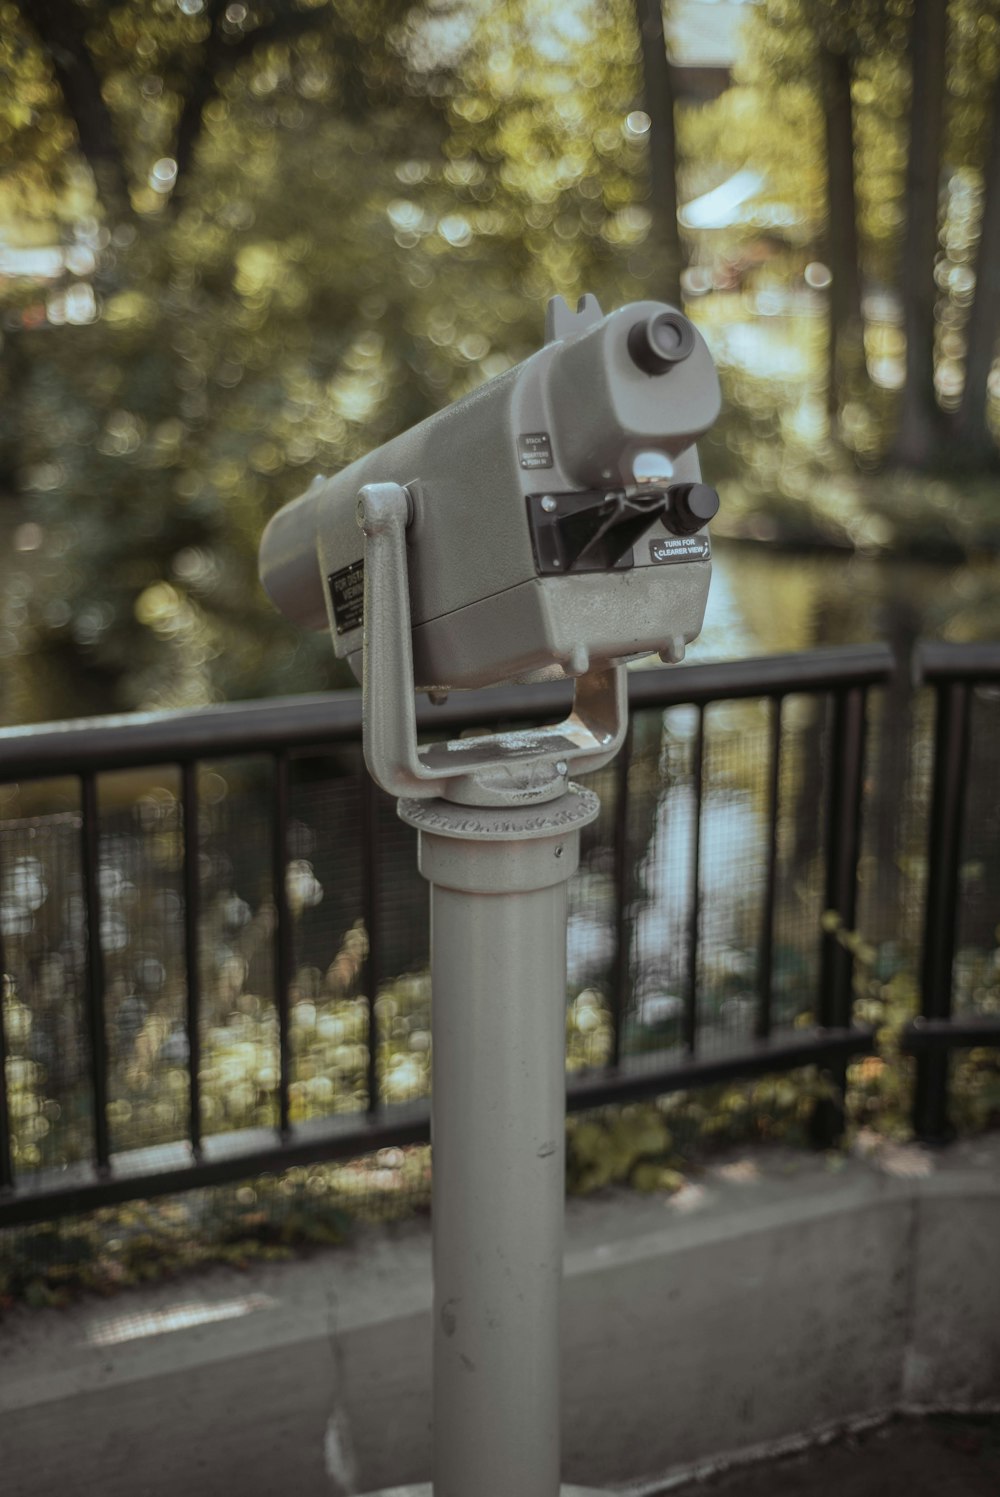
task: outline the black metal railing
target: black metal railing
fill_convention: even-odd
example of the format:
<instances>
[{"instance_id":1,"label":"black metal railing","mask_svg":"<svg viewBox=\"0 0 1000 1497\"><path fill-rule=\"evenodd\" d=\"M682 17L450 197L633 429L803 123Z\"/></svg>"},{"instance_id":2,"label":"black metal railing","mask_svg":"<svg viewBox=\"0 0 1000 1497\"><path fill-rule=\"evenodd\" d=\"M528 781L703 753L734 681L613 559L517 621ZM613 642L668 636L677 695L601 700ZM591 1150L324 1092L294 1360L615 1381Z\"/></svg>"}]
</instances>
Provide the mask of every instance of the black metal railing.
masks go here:
<instances>
[{"instance_id":1,"label":"black metal railing","mask_svg":"<svg viewBox=\"0 0 1000 1497\"><path fill-rule=\"evenodd\" d=\"M933 689L936 699L933 778L927 840L927 881L922 961L920 1014L907 1029L903 1045L917 1058L913 1125L918 1136L929 1142L945 1142L951 1135L949 1096L951 1053L957 1048L1000 1044L1000 1016L953 1016L954 971L961 896L963 851L967 832L967 807L973 710L976 691L1000 685L1000 645L924 642L917 650L914 661L916 678ZM997 918L1000 922L1000 894L998 890Z\"/></svg>"},{"instance_id":2,"label":"black metal railing","mask_svg":"<svg viewBox=\"0 0 1000 1497\"><path fill-rule=\"evenodd\" d=\"M294 1124L291 1114L292 1051L289 1029L294 970L294 923L285 880L290 858L290 775L296 760L347 745L356 755L362 727L359 694L348 693L0 731L0 785L72 777L79 785L80 860L86 952L83 993L90 1076L90 1159L42 1171L16 1169L6 1073L7 1044L0 1006L0 1226L38 1221L102 1205L231 1181L268 1171L428 1139L427 1101L386 1105L379 1092L376 1003L384 975L381 965L380 892L385 872L379 793L359 768L361 847L360 909L367 943L358 986L368 1005L367 1110ZM866 781L866 731L870 693L886 685L897 667L887 646L872 645L716 665L631 673L629 687L632 715L685 706L697 712L691 751L692 830L686 918L687 956L678 1044L638 1063L623 1041L633 986L630 878L636 851L629 846L631 739L611 773L615 799L611 828L614 904L608 1002L611 1030L607 1064L571 1078L569 1108L584 1109L716 1082L816 1065L843 1083L849 1058L873 1050L872 1031L853 1022L853 956L836 931L855 927ZM98 783L103 774L168 765L179 768L187 1093L187 1136L157 1149L114 1151L108 1125L109 1069L102 912ZM203 1127L201 1038L204 1000L200 975L199 767L227 756L265 755L270 764L274 993L278 1053L276 1127L212 1134ZM699 997L707 708L750 698L767 703L764 870L751 1031L734 1046L703 1050ZM919 1135L934 1139L947 1133L949 1048L1000 1041L1000 1023L952 1018L951 998L971 696L976 683L1000 681L1000 648L924 646L918 671L938 697L921 1017L908 1028L905 1044L918 1055L915 1119ZM779 811L786 740L785 703L803 696L825 703L825 831L822 848L824 909L838 918L815 924L820 958L811 1020L791 1026L775 1023L776 915L779 874ZM419 709L421 731L442 733L490 723L552 719L567 706L569 687L498 688ZM0 969L9 971L0 936Z\"/></svg>"}]
</instances>

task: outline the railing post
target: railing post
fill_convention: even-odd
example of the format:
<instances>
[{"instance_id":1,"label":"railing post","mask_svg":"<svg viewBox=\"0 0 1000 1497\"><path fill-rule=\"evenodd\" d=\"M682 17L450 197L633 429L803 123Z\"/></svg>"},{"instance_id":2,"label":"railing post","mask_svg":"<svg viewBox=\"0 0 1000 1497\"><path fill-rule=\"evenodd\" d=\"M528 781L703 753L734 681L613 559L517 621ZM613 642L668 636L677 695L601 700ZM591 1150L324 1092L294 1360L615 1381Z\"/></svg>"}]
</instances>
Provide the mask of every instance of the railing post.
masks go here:
<instances>
[{"instance_id":1,"label":"railing post","mask_svg":"<svg viewBox=\"0 0 1000 1497\"><path fill-rule=\"evenodd\" d=\"M2 929L0 929L0 1197L14 1189L13 1157L6 1070L7 1052L5 1021L6 972L6 951Z\"/></svg>"},{"instance_id":2,"label":"railing post","mask_svg":"<svg viewBox=\"0 0 1000 1497\"><path fill-rule=\"evenodd\" d=\"M199 806L196 763L187 760L182 767L184 928L186 984L186 1030L188 1046L188 1128L191 1150L196 1163L202 1153L201 1100L200 1093L201 1049L200 1015L201 999L200 948L199 930L201 897Z\"/></svg>"},{"instance_id":3,"label":"railing post","mask_svg":"<svg viewBox=\"0 0 1000 1497\"><path fill-rule=\"evenodd\" d=\"M856 919L857 879L860 850L866 727L866 692L862 686L834 691L830 749L824 912L838 915L840 930L853 931ZM819 1026L829 1029L845 1029L851 1026L853 1005L853 957L837 930L824 929L822 937L818 1011ZM843 1133L843 1097L846 1084L847 1061L842 1059L831 1066L828 1074L840 1093L840 1101L818 1103L813 1120L813 1139L819 1146L829 1146Z\"/></svg>"},{"instance_id":4,"label":"railing post","mask_svg":"<svg viewBox=\"0 0 1000 1497\"><path fill-rule=\"evenodd\" d=\"M378 1047L379 1043L377 1005L381 975L379 960L380 937L379 918L379 897L381 872L378 799L380 792L361 758L359 768L361 804L362 905L367 947L361 974L368 1010L367 1069L367 1110L369 1117L374 1118L380 1109L378 1062Z\"/></svg>"},{"instance_id":5,"label":"railing post","mask_svg":"<svg viewBox=\"0 0 1000 1497\"><path fill-rule=\"evenodd\" d=\"M920 1017L931 1021L951 1019L953 972L959 893L960 860L964 829L965 793L969 753L971 686L961 680L938 685L932 797L928 846L928 877L925 913ZM951 1135L948 1094L950 1055L944 1046L922 1051L917 1058L913 1124L917 1137L927 1142L945 1142Z\"/></svg>"},{"instance_id":6,"label":"railing post","mask_svg":"<svg viewBox=\"0 0 1000 1497\"><path fill-rule=\"evenodd\" d=\"M95 1166L98 1176L106 1176L110 1170L110 1146L107 1110L108 1096L108 1062L105 1011L105 976L103 955L99 841L100 837L99 809L95 774L87 773L81 777L81 849L87 936L86 1013L91 1060L93 1069L92 1110Z\"/></svg>"},{"instance_id":7,"label":"railing post","mask_svg":"<svg viewBox=\"0 0 1000 1497\"><path fill-rule=\"evenodd\" d=\"M290 1134L290 1091L289 1002L294 958L292 920L287 891L288 863L289 779L289 759L287 751L275 753L273 761L273 812L272 835L273 886L276 913L275 952L275 1002L278 1027L279 1053L279 1104L278 1133L285 1140Z\"/></svg>"},{"instance_id":8,"label":"railing post","mask_svg":"<svg viewBox=\"0 0 1000 1497\"><path fill-rule=\"evenodd\" d=\"M693 776L694 802L690 861L690 900L688 914L687 974L682 1021L682 1038L685 1051L690 1057L696 1053L698 1036L698 986L701 907L701 829L704 795L705 726L705 704L699 704L694 749Z\"/></svg>"},{"instance_id":9,"label":"railing post","mask_svg":"<svg viewBox=\"0 0 1000 1497\"><path fill-rule=\"evenodd\" d=\"M634 746L633 720L630 717L624 744L615 761L616 790L613 851L615 902L614 922L615 940L612 982L612 1039L611 1066L616 1067L621 1063L623 1027L632 982L632 930L631 905L634 883L630 862L630 809L629 778Z\"/></svg>"},{"instance_id":10,"label":"railing post","mask_svg":"<svg viewBox=\"0 0 1000 1497\"><path fill-rule=\"evenodd\" d=\"M779 695L770 699L768 782L768 841L764 906L762 916L758 973L758 1000L755 1021L755 1037L761 1040L769 1039L772 1029L773 969L774 937L778 863L778 827L781 769L783 698Z\"/></svg>"}]
</instances>

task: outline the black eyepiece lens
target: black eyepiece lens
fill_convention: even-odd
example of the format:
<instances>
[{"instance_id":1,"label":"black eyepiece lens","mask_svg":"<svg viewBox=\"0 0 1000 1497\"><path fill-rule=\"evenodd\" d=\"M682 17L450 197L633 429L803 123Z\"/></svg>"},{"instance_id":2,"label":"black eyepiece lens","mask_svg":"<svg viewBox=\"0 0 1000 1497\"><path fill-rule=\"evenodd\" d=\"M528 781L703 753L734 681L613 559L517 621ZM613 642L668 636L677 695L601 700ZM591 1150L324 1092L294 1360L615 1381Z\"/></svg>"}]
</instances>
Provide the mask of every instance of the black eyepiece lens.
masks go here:
<instances>
[{"instance_id":1,"label":"black eyepiece lens","mask_svg":"<svg viewBox=\"0 0 1000 1497\"><path fill-rule=\"evenodd\" d=\"M646 320L634 324L629 333L628 346L633 362L647 374L662 374L687 358L694 349L694 334L692 326L682 314L669 311L654 314Z\"/></svg>"},{"instance_id":2,"label":"black eyepiece lens","mask_svg":"<svg viewBox=\"0 0 1000 1497\"><path fill-rule=\"evenodd\" d=\"M652 342L658 352L668 357L674 354L681 345L682 337L680 330L672 321L660 319L653 322L650 332Z\"/></svg>"}]
</instances>

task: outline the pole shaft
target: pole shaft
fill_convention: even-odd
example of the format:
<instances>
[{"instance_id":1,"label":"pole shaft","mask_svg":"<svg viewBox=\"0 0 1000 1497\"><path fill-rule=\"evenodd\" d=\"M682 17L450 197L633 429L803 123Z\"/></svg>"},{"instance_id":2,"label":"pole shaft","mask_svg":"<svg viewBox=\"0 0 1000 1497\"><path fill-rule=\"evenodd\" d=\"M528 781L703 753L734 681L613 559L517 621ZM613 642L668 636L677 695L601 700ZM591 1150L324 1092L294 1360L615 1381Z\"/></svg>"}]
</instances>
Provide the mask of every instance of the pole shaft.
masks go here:
<instances>
[{"instance_id":1,"label":"pole shaft","mask_svg":"<svg viewBox=\"0 0 1000 1497\"><path fill-rule=\"evenodd\" d=\"M559 1305L563 1255L567 884L579 861L579 828L597 814L596 796L574 792L532 812L400 802L401 815L420 827L420 866L431 885L431 950L434 1040L432 1110L434 1301L433 1497L560 1497Z\"/></svg>"},{"instance_id":2,"label":"pole shaft","mask_svg":"<svg viewBox=\"0 0 1000 1497\"><path fill-rule=\"evenodd\" d=\"M484 895L432 889L434 1076L432 1110L434 1279L434 1497L555 1497L559 1490L559 1292L562 1264L564 1161L565 938L566 884L533 893Z\"/></svg>"}]
</instances>

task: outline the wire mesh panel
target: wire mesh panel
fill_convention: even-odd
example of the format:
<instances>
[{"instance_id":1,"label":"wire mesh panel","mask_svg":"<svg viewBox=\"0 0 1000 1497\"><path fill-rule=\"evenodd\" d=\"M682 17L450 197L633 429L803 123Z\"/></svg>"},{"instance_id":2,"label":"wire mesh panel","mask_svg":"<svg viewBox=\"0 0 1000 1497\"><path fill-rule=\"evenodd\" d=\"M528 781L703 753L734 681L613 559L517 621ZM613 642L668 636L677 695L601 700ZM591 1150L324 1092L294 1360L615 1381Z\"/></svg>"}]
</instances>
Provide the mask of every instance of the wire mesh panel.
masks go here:
<instances>
[{"instance_id":1,"label":"wire mesh panel","mask_svg":"<svg viewBox=\"0 0 1000 1497\"><path fill-rule=\"evenodd\" d=\"M659 714L642 714L630 771L646 800L630 821L630 855L635 871L632 893L633 994L624 1046L631 1055L655 1053L658 1060L696 1050L701 1057L730 1053L765 1035L791 1032L814 1010L823 926L830 718L827 695L798 693L785 697L670 708ZM660 723L659 758L652 778L654 737L649 722Z\"/></svg>"},{"instance_id":2,"label":"wire mesh panel","mask_svg":"<svg viewBox=\"0 0 1000 1497\"><path fill-rule=\"evenodd\" d=\"M30 1188L35 1173L94 1157L92 1060L88 1040L85 1005L87 975L86 914L82 889L79 798L74 786L44 782L33 786L4 786L4 832L0 881L0 911L5 967L3 1002L10 1151L16 1181Z\"/></svg>"},{"instance_id":3,"label":"wire mesh panel","mask_svg":"<svg viewBox=\"0 0 1000 1497\"><path fill-rule=\"evenodd\" d=\"M792 694L781 702L781 758L778 790L777 861L771 1013L773 1032L790 1031L806 1014L815 1013L819 974L827 832L825 812L828 797L830 704L826 695Z\"/></svg>"},{"instance_id":4,"label":"wire mesh panel","mask_svg":"<svg viewBox=\"0 0 1000 1497\"><path fill-rule=\"evenodd\" d=\"M621 788L616 766L611 766L581 778L581 782L598 795L601 807L597 819L581 831L579 871L568 884L567 974L567 1065L570 1072L607 1065L614 1055L619 1001L617 965L619 892L616 859L616 824Z\"/></svg>"},{"instance_id":5,"label":"wire mesh panel","mask_svg":"<svg viewBox=\"0 0 1000 1497\"><path fill-rule=\"evenodd\" d=\"M372 823L375 863L377 939L375 949L377 1068L379 1099L389 1105L412 1102L429 1094L431 1062L431 1002L429 913L429 888L417 868L417 833L397 817L394 799L375 790Z\"/></svg>"},{"instance_id":6,"label":"wire mesh panel","mask_svg":"<svg viewBox=\"0 0 1000 1497\"><path fill-rule=\"evenodd\" d=\"M182 868L184 836L178 771L155 768L138 776L129 772L102 776L98 786L99 834L100 934L104 981L104 1015L108 1062L108 1124L111 1153L178 1142L186 1139L190 1097L189 1084Z\"/></svg>"},{"instance_id":7,"label":"wire mesh panel","mask_svg":"<svg viewBox=\"0 0 1000 1497\"><path fill-rule=\"evenodd\" d=\"M199 946L201 1093L202 1128L206 1137L254 1127L274 1128L279 1120L280 1055L274 962L275 906L271 840L271 772L267 759L220 760L198 767Z\"/></svg>"},{"instance_id":8,"label":"wire mesh panel","mask_svg":"<svg viewBox=\"0 0 1000 1497\"><path fill-rule=\"evenodd\" d=\"M771 815L769 792L770 705L766 700L718 704L707 709L701 839L698 986L699 1052L727 1051L751 1041L757 1031L762 925L766 894Z\"/></svg>"},{"instance_id":9,"label":"wire mesh panel","mask_svg":"<svg viewBox=\"0 0 1000 1497\"><path fill-rule=\"evenodd\" d=\"M365 990L369 944L362 893L364 815L360 786L360 753L347 747L336 754L292 760L286 889L292 922L292 972L290 986L290 1122L294 1124L363 1110L368 1104L368 996Z\"/></svg>"},{"instance_id":10,"label":"wire mesh panel","mask_svg":"<svg viewBox=\"0 0 1000 1497\"><path fill-rule=\"evenodd\" d=\"M691 940L696 847L699 830L697 762L701 718L699 708L683 706L666 710L650 710L635 716L633 762L630 772L629 866L633 870L629 894L633 972L632 1000L626 1021L623 1050L626 1055L681 1053L693 950Z\"/></svg>"},{"instance_id":11,"label":"wire mesh panel","mask_svg":"<svg viewBox=\"0 0 1000 1497\"><path fill-rule=\"evenodd\" d=\"M959 870L959 903L954 962L953 1011L962 1016L1000 1016L1000 793L994 749L1000 735L1000 686L982 686L974 691L971 704L968 768Z\"/></svg>"},{"instance_id":12,"label":"wire mesh panel","mask_svg":"<svg viewBox=\"0 0 1000 1497\"><path fill-rule=\"evenodd\" d=\"M870 699L867 800L862 832L857 927L865 956L864 969L876 983L893 983L893 997L911 1013L916 1012L927 881L927 833L933 754L934 706L931 692L878 692Z\"/></svg>"}]
</instances>

